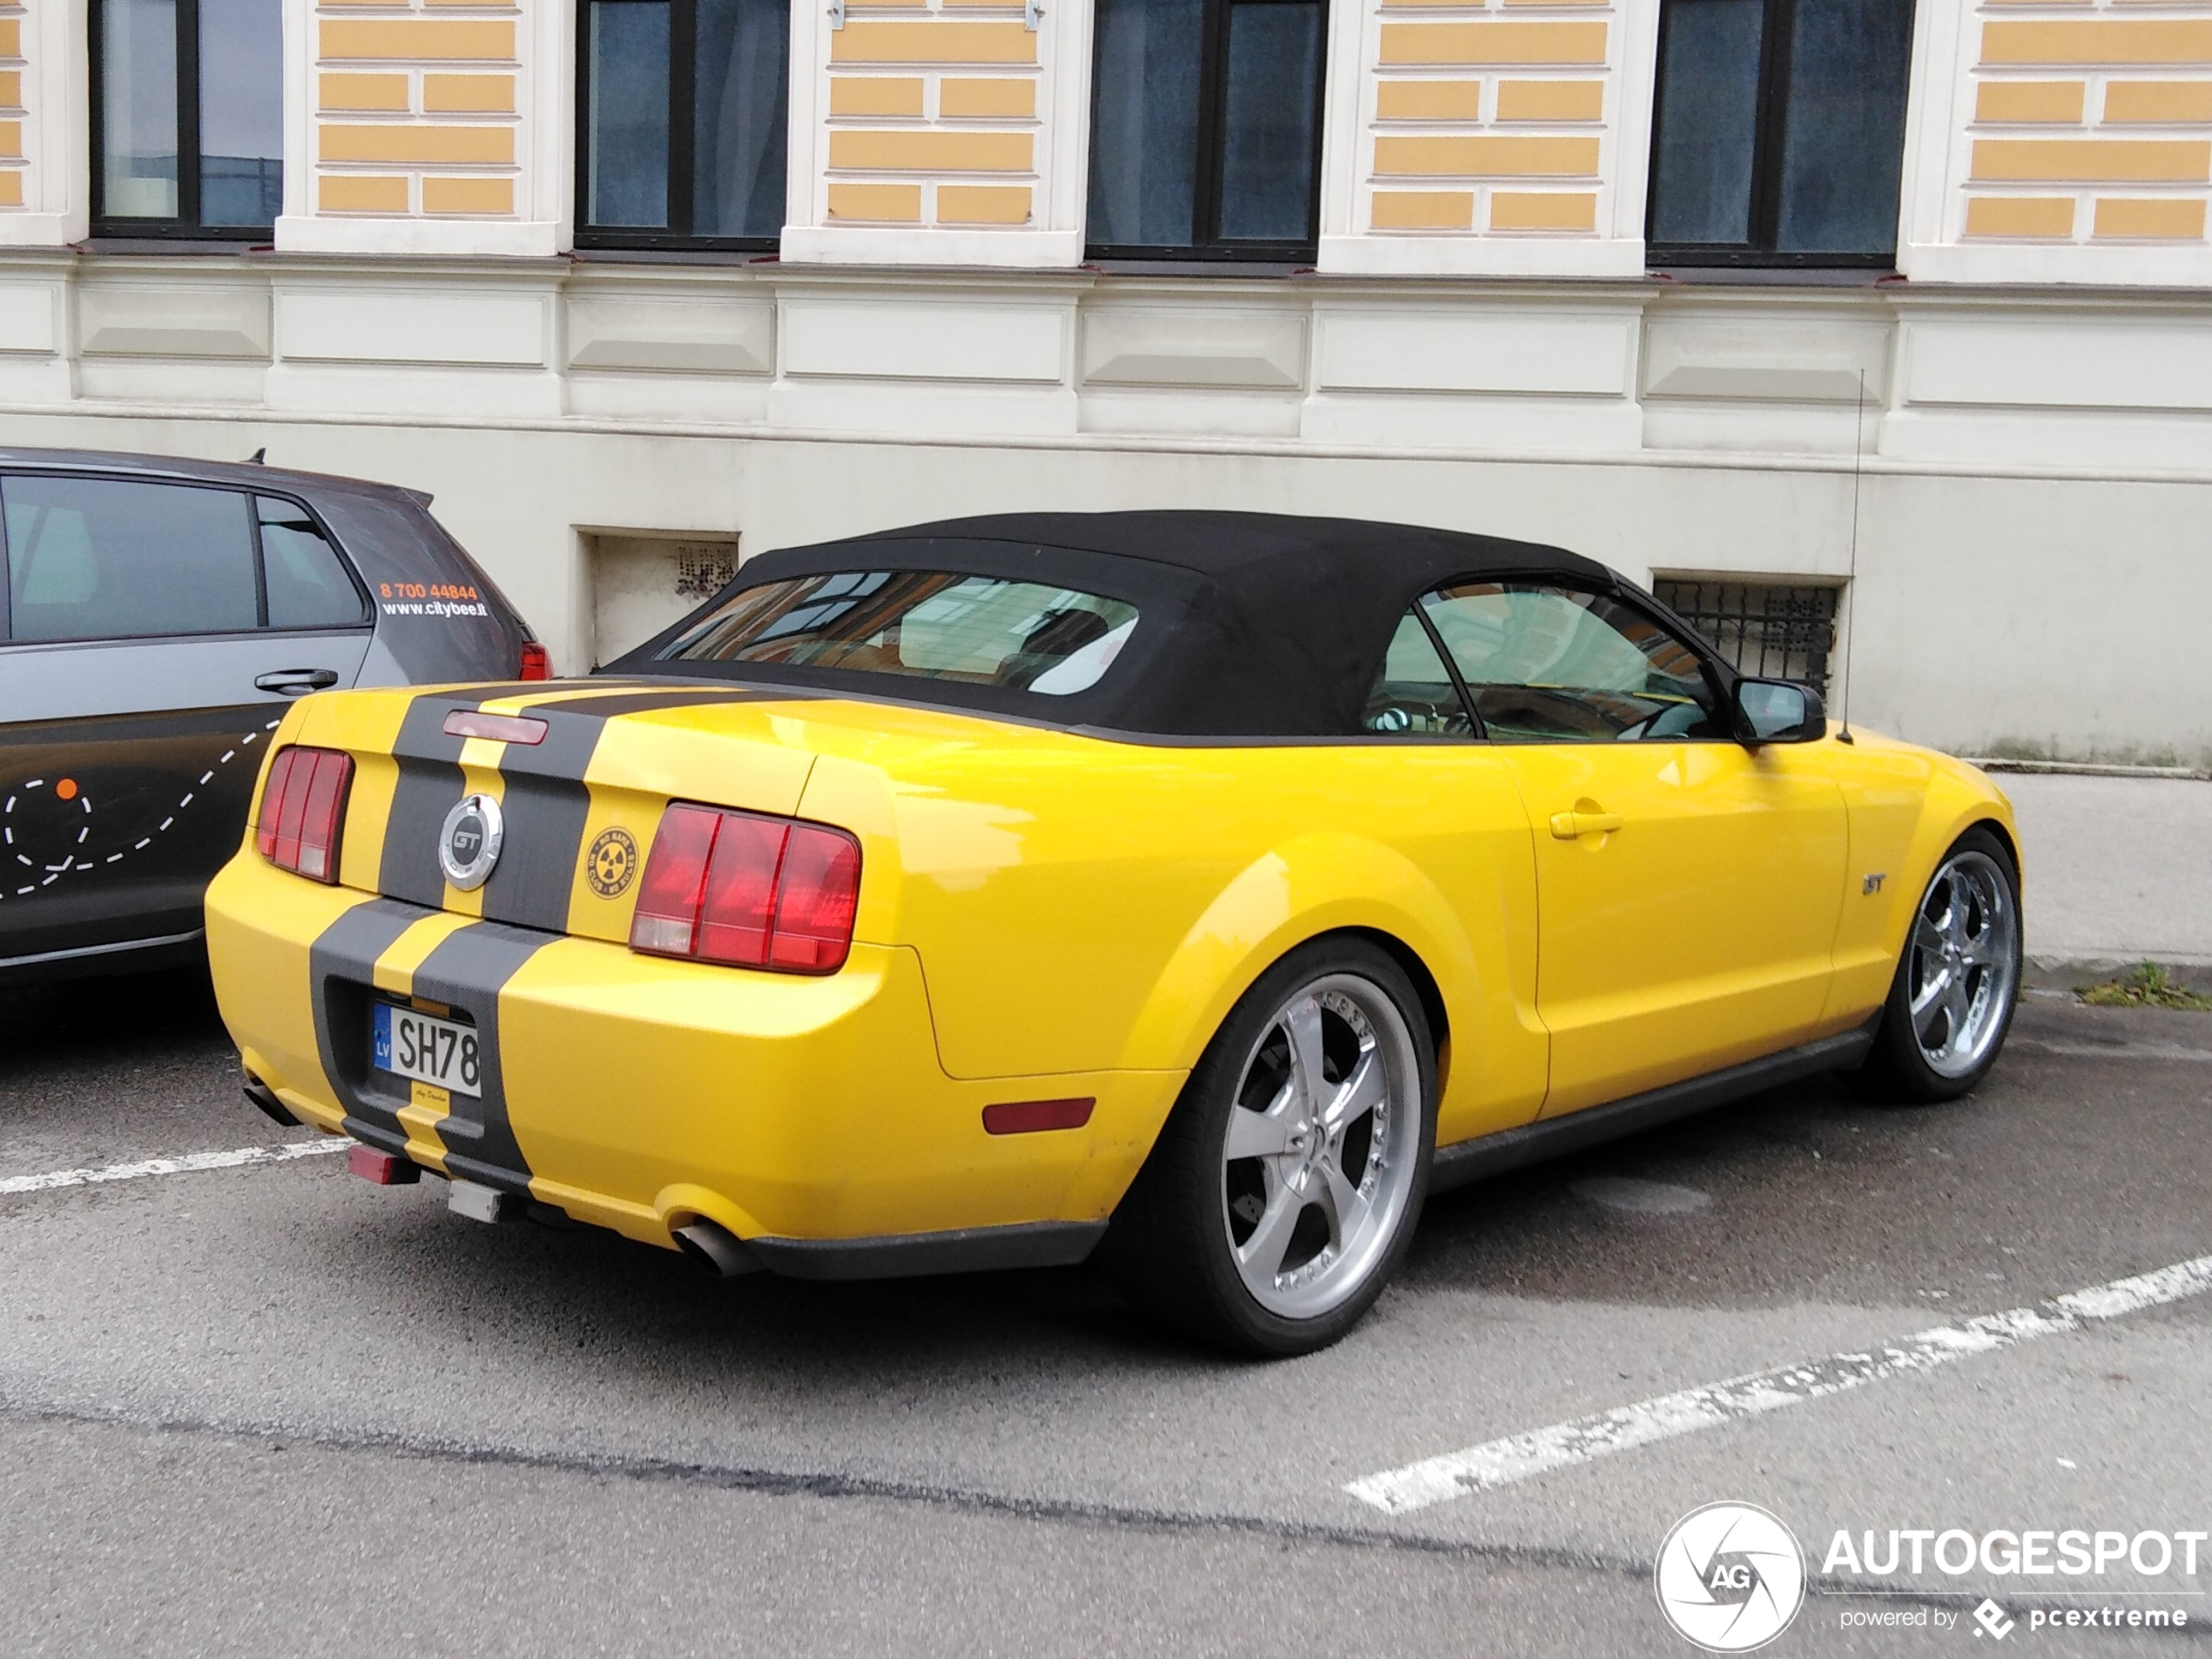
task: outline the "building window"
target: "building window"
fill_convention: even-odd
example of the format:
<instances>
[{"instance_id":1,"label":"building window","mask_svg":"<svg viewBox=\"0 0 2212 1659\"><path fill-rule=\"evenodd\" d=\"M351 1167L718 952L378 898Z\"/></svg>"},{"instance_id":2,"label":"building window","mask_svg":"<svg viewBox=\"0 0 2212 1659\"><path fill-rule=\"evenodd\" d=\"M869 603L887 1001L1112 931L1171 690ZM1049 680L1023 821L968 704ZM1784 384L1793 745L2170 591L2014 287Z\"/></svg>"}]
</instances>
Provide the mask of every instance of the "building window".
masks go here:
<instances>
[{"instance_id":1,"label":"building window","mask_svg":"<svg viewBox=\"0 0 2212 1659\"><path fill-rule=\"evenodd\" d=\"M1663 0L1647 236L1653 264L1889 266L1894 260L1913 0Z\"/></svg>"},{"instance_id":2,"label":"building window","mask_svg":"<svg viewBox=\"0 0 2212 1659\"><path fill-rule=\"evenodd\" d=\"M580 7L582 71L578 77L580 156L577 243L583 246L772 249L780 235L785 216L790 10L786 0L585 0Z\"/></svg>"},{"instance_id":3,"label":"building window","mask_svg":"<svg viewBox=\"0 0 2212 1659\"><path fill-rule=\"evenodd\" d=\"M1322 106L1325 9L1322 0L1098 0L1088 241L1100 257L1310 259L1315 242Z\"/></svg>"},{"instance_id":4,"label":"building window","mask_svg":"<svg viewBox=\"0 0 2212 1659\"><path fill-rule=\"evenodd\" d=\"M1741 673L1756 678L1779 678L1809 684L1826 696L1834 647L1839 588L1833 584L1692 577L1656 578L1653 592Z\"/></svg>"},{"instance_id":5,"label":"building window","mask_svg":"<svg viewBox=\"0 0 2212 1659\"><path fill-rule=\"evenodd\" d=\"M99 234L266 239L282 206L282 71L280 0L95 0L91 9L93 218Z\"/></svg>"}]
</instances>

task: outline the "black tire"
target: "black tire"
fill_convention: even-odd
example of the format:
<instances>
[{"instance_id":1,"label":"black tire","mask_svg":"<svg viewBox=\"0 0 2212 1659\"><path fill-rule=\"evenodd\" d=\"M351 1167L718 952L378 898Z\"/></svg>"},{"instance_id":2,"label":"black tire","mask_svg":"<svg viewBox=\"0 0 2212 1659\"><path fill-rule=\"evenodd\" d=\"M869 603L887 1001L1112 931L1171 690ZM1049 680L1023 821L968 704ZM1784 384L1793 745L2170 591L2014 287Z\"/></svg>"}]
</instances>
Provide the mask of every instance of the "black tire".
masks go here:
<instances>
[{"instance_id":1,"label":"black tire","mask_svg":"<svg viewBox=\"0 0 2212 1659\"><path fill-rule=\"evenodd\" d=\"M1245 1355L1287 1358L1336 1343L1365 1315L1404 1258L1426 1195L1433 1145L1436 1083L1434 1042L1420 1001L1405 971L1379 946L1354 935L1312 941L1277 962L1238 1002L1195 1068L1140 1173L1116 1211L1096 1259L1134 1304L1189 1335ZM1307 1069L1291 1067L1291 1008L1311 1003L1314 1053L1329 1049L1322 1076L1342 1103L1359 1091L1352 1073L1373 1055L1386 1096L1372 1115L1345 1114L1345 1128L1322 1130L1316 1107L1302 1143L1238 1161L1229 1159L1232 1112L1273 1127L1304 1109L1256 1113L1238 1096L1292 1102ZM1289 1272L1312 1278L1285 1291L1277 1271L1238 1263L1238 1251L1262 1251L1261 1229L1285 1242L1277 1268L1289 1262L1318 1219L1324 1243ZM1376 1188L1372 1207L1301 1193L1330 1186L1323 1159L1345 1181L1356 1154L1362 1182ZM1291 1310L1266 1306L1246 1282L1250 1272ZM1357 1230L1340 1229L1337 1217L1357 1212ZM1291 1220L1274 1225L1278 1200ZM1240 1222L1250 1229L1240 1244L1234 1237Z\"/></svg>"},{"instance_id":2,"label":"black tire","mask_svg":"<svg viewBox=\"0 0 2212 1659\"><path fill-rule=\"evenodd\" d=\"M2024 949L2017 865L2001 837L1985 826L1966 831L1950 848L1919 897L1868 1059L1849 1080L1868 1097L1915 1103L1935 1103L1959 1098L1979 1087L1996 1062L2008 1033L2020 988ZM1915 1026L1912 1006L1916 992L1916 940L1923 920L1951 872L1963 867L1994 874L2000 900L2010 918L1995 917L1992 925L2008 929L2010 961L1992 965L1988 1031L1977 1035L1971 1063L1948 1068L1932 1062Z\"/></svg>"}]
</instances>

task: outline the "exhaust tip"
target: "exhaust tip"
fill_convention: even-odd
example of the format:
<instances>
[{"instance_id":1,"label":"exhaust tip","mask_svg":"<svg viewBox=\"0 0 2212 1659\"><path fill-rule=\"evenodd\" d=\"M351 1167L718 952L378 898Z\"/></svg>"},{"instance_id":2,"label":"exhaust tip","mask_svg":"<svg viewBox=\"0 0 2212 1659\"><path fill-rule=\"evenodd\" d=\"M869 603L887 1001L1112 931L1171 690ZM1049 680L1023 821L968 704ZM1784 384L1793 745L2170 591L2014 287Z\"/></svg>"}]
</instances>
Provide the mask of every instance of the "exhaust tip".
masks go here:
<instances>
[{"instance_id":1,"label":"exhaust tip","mask_svg":"<svg viewBox=\"0 0 2212 1659\"><path fill-rule=\"evenodd\" d=\"M718 1224L703 1217L672 1232L676 1244L686 1256L721 1278L732 1278L762 1271L762 1264L738 1237Z\"/></svg>"},{"instance_id":2,"label":"exhaust tip","mask_svg":"<svg viewBox=\"0 0 2212 1659\"><path fill-rule=\"evenodd\" d=\"M272 1089L248 1070L243 1074L242 1088L245 1097L261 1112L280 1125L287 1127L302 1127L301 1122L282 1102Z\"/></svg>"}]
</instances>

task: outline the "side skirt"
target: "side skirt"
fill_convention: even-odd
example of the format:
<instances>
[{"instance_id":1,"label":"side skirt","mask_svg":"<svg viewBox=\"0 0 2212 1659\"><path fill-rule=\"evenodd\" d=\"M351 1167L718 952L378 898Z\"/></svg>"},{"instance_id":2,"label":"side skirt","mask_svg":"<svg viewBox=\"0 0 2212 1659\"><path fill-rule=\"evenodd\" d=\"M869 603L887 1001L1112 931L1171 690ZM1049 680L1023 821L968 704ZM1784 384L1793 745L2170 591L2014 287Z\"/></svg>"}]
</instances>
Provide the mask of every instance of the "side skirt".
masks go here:
<instances>
[{"instance_id":1,"label":"side skirt","mask_svg":"<svg viewBox=\"0 0 2212 1659\"><path fill-rule=\"evenodd\" d=\"M744 1244L768 1270L786 1278L827 1280L864 1279L1076 1264L1087 1258L1103 1236L1107 1224L1047 1222L924 1233L822 1240L756 1237Z\"/></svg>"},{"instance_id":2,"label":"side skirt","mask_svg":"<svg viewBox=\"0 0 2212 1659\"><path fill-rule=\"evenodd\" d=\"M1849 1068L1865 1059L1872 1049L1878 1017L1858 1029L1622 1100L1437 1149L1431 1177L1430 1191L1446 1190L1690 1116L1822 1072Z\"/></svg>"}]
</instances>

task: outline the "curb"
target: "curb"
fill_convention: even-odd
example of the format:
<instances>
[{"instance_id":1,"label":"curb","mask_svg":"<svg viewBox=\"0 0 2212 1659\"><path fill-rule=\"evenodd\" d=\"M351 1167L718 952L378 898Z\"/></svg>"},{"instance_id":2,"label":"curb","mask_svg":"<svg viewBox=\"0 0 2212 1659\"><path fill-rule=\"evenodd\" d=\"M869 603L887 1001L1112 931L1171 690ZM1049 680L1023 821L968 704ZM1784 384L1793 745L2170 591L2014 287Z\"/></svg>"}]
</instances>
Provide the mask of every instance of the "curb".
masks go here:
<instances>
[{"instance_id":1,"label":"curb","mask_svg":"<svg viewBox=\"0 0 2212 1659\"><path fill-rule=\"evenodd\" d=\"M2094 954L2029 954L2023 963L2022 985L2028 989L2073 991L2130 974L2148 961L2164 968L2173 983L2188 989L2212 995L2212 959L2152 952L2128 956Z\"/></svg>"},{"instance_id":2,"label":"curb","mask_svg":"<svg viewBox=\"0 0 2212 1659\"><path fill-rule=\"evenodd\" d=\"M1956 757L1986 772L2102 777L2199 781L2212 779L2212 772L2186 766L2167 766L2112 763L2048 761L1989 757L1963 756Z\"/></svg>"}]
</instances>

